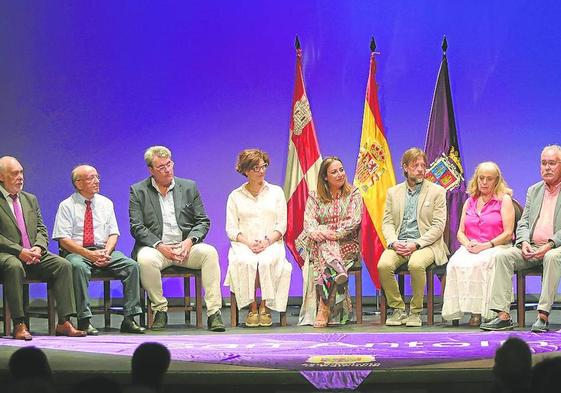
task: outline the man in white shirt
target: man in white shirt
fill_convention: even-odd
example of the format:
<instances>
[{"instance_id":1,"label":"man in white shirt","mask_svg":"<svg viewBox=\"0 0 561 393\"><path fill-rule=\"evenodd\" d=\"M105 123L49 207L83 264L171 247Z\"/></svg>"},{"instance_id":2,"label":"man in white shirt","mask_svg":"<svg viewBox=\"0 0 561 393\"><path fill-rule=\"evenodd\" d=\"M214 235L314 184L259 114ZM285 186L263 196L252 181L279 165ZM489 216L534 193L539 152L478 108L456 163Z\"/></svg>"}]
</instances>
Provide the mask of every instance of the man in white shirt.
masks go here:
<instances>
[{"instance_id":1,"label":"man in white shirt","mask_svg":"<svg viewBox=\"0 0 561 393\"><path fill-rule=\"evenodd\" d=\"M143 313L140 306L139 283L139 268L137 262L127 257L122 252L114 250L120 234L111 200L99 194L100 184L100 178L95 168L88 165L79 165L72 170L72 181L76 192L60 203L55 220L53 239L58 241L65 257L72 264L75 295L77 306L78 326L89 335L98 335L98 330L89 322L92 315L88 293L88 286L92 271L103 270L111 272L123 282L124 294L124 319L121 325L120 332L142 334L145 330L135 322L134 316Z\"/></svg>"}]
</instances>

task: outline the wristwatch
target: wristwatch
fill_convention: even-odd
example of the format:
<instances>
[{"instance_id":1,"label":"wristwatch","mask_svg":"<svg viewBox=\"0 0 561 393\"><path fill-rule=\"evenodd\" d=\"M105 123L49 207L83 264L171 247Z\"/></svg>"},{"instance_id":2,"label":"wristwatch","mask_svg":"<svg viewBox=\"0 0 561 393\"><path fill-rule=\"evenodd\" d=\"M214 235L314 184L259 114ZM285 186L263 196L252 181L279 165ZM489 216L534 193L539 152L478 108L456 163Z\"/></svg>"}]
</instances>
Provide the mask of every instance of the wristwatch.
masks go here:
<instances>
[{"instance_id":1,"label":"wristwatch","mask_svg":"<svg viewBox=\"0 0 561 393\"><path fill-rule=\"evenodd\" d=\"M552 249L556 247L555 242L553 240L549 239L547 243L548 243L550 244Z\"/></svg>"},{"instance_id":2,"label":"wristwatch","mask_svg":"<svg viewBox=\"0 0 561 393\"><path fill-rule=\"evenodd\" d=\"M199 238L197 237L191 237L192 245L194 245L198 243L199 242Z\"/></svg>"},{"instance_id":3,"label":"wristwatch","mask_svg":"<svg viewBox=\"0 0 561 393\"><path fill-rule=\"evenodd\" d=\"M414 243L417 250L419 250L421 247L418 243Z\"/></svg>"}]
</instances>

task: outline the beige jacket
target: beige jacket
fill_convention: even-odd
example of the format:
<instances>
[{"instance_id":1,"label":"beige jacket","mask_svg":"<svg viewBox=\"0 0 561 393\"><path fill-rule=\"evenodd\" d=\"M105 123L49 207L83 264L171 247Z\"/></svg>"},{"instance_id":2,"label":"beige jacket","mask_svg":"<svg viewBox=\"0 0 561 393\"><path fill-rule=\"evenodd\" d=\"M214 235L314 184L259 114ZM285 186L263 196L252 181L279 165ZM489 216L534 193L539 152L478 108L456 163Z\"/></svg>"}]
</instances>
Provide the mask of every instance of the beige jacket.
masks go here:
<instances>
[{"instance_id":1,"label":"beige jacket","mask_svg":"<svg viewBox=\"0 0 561 393\"><path fill-rule=\"evenodd\" d=\"M429 181L424 181L419 196L417 208L417 220L419 231L422 236L414 241L422 247L430 247L435 257L435 263L438 265L446 264L449 253L446 245L443 239L443 232L445 228L447 215L446 198L446 189ZM385 208L382 227L382 231L387 243L390 244L398 240L398 235L400 231L404 213L406 191L407 186L405 181L389 189L387 193Z\"/></svg>"}]
</instances>

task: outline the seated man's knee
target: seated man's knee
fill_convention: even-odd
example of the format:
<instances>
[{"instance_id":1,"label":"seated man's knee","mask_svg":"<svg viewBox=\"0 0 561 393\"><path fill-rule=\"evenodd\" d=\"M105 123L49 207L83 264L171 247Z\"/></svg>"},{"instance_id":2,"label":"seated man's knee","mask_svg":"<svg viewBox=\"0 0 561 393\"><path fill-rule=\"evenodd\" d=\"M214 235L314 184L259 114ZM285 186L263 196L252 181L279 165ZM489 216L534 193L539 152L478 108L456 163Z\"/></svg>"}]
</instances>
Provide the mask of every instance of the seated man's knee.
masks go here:
<instances>
[{"instance_id":1,"label":"seated man's knee","mask_svg":"<svg viewBox=\"0 0 561 393\"><path fill-rule=\"evenodd\" d=\"M157 258L155 254L154 256L154 251L158 251L157 250L149 248L150 247L144 247L139 250L139 251L137 255L137 261L138 263L141 268L146 267L156 266L157 264Z\"/></svg>"},{"instance_id":2,"label":"seated man's knee","mask_svg":"<svg viewBox=\"0 0 561 393\"><path fill-rule=\"evenodd\" d=\"M218 253L214 246L204 243L200 243L198 246L199 250L197 251L204 255L207 260L213 260L217 262L218 262Z\"/></svg>"},{"instance_id":3,"label":"seated man's knee","mask_svg":"<svg viewBox=\"0 0 561 393\"><path fill-rule=\"evenodd\" d=\"M22 263L18 258L14 257L9 257L6 261L4 265L4 267L3 276L8 277L13 277L16 275L21 277L25 277L25 270Z\"/></svg>"},{"instance_id":4,"label":"seated man's knee","mask_svg":"<svg viewBox=\"0 0 561 393\"><path fill-rule=\"evenodd\" d=\"M547 264L553 263L554 264L561 264L561 249L552 249L545 254L544 257L543 261L544 265Z\"/></svg>"},{"instance_id":5,"label":"seated man's knee","mask_svg":"<svg viewBox=\"0 0 561 393\"><path fill-rule=\"evenodd\" d=\"M395 252L392 250L385 250L381 256L377 267L380 272L391 272L395 271L394 256Z\"/></svg>"}]
</instances>

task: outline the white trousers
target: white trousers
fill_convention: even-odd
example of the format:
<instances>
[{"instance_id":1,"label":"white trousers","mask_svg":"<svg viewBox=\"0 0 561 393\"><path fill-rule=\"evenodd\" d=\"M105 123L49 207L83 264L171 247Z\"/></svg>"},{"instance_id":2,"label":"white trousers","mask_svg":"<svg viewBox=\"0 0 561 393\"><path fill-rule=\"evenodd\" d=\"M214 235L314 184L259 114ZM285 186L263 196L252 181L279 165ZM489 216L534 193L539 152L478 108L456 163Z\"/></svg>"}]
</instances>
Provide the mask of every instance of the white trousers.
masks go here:
<instances>
[{"instance_id":1,"label":"white trousers","mask_svg":"<svg viewBox=\"0 0 561 393\"><path fill-rule=\"evenodd\" d=\"M168 302L163 293L161 275L160 271L174 264L191 269L201 270L202 285L204 290L204 297L208 316L212 315L221 308L222 302L220 283L221 283L221 275L218 254L214 247L203 243L193 245L186 259L181 262L174 262L166 257L160 252L154 248L150 247L143 247L139 250L137 258L140 268L140 277L142 286L147 292L151 302L152 308L156 311L162 311L166 312L168 307Z\"/></svg>"}]
</instances>

